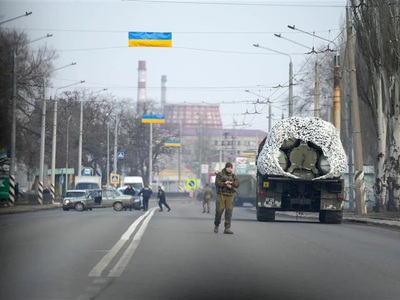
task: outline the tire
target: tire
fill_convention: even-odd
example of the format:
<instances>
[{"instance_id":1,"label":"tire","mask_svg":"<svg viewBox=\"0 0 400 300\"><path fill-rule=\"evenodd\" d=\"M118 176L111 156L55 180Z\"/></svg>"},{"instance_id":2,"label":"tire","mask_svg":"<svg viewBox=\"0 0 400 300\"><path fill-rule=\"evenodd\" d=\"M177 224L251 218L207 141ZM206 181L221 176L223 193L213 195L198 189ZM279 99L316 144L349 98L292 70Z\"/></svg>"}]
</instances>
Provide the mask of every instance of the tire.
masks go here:
<instances>
[{"instance_id":1,"label":"tire","mask_svg":"<svg viewBox=\"0 0 400 300\"><path fill-rule=\"evenodd\" d=\"M63 208L63 211L69 211L69 208Z\"/></svg>"},{"instance_id":2,"label":"tire","mask_svg":"<svg viewBox=\"0 0 400 300\"><path fill-rule=\"evenodd\" d=\"M256 216L257 214L257 220L263 222L268 222L275 221L275 211L274 209L262 208L257 207L257 211Z\"/></svg>"},{"instance_id":3,"label":"tire","mask_svg":"<svg viewBox=\"0 0 400 300\"><path fill-rule=\"evenodd\" d=\"M81 212L85 210L85 206L82 204L84 203L78 202L74 205L74 209L79 212Z\"/></svg>"},{"instance_id":4,"label":"tire","mask_svg":"<svg viewBox=\"0 0 400 300\"><path fill-rule=\"evenodd\" d=\"M319 220L321 223L330 224L341 224L343 219L343 212L341 211L320 211L319 216Z\"/></svg>"},{"instance_id":5,"label":"tire","mask_svg":"<svg viewBox=\"0 0 400 300\"><path fill-rule=\"evenodd\" d=\"M113 207L115 211L122 211L124 209L124 205L120 202L115 202L117 203L114 203Z\"/></svg>"}]
</instances>

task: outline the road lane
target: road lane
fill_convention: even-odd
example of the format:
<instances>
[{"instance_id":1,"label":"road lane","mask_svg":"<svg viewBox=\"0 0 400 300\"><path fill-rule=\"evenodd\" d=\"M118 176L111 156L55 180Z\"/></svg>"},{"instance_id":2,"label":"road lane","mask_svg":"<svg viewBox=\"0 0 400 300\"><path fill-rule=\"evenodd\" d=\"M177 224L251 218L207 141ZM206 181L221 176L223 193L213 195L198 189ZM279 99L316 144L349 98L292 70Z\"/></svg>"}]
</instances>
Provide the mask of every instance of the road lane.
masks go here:
<instances>
[{"instance_id":1,"label":"road lane","mask_svg":"<svg viewBox=\"0 0 400 300\"><path fill-rule=\"evenodd\" d=\"M2 236L1 253L9 252L8 256L0 257L1 271L0 299L266 299L398 299L400 288L396 280L399 267L398 252L400 248L399 232L366 226L344 224L340 225L321 224L316 220L279 216L276 223L256 222L254 210L248 207L235 208L232 227L235 235L213 234L213 214L203 214L200 202L184 202L167 199L172 208L171 212L159 212L156 208L151 218L143 218L134 230L132 224L143 216L144 212L116 212L104 208L84 213L53 211L0 218L0 232ZM90 273L123 237L126 242L107 264L98 277L89 277Z\"/></svg>"}]
</instances>

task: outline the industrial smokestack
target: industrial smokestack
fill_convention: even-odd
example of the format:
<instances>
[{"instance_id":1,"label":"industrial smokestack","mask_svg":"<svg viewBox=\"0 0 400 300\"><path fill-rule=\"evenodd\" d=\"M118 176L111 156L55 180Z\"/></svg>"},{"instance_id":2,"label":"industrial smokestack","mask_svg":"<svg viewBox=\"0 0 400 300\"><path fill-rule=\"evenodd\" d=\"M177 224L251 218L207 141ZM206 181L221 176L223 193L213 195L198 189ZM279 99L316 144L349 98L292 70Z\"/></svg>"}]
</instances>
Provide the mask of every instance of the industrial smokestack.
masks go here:
<instances>
[{"instance_id":1,"label":"industrial smokestack","mask_svg":"<svg viewBox=\"0 0 400 300\"><path fill-rule=\"evenodd\" d=\"M166 88L167 77L166 75L162 75L161 78L161 104L162 108L163 108L166 102L166 96L167 86Z\"/></svg>"},{"instance_id":2,"label":"industrial smokestack","mask_svg":"<svg viewBox=\"0 0 400 300\"><path fill-rule=\"evenodd\" d=\"M146 61L139 61L138 68L138 87L137 106L137 110L139 115L142 115L146 110Z\"/></svg>"}]
</instances>

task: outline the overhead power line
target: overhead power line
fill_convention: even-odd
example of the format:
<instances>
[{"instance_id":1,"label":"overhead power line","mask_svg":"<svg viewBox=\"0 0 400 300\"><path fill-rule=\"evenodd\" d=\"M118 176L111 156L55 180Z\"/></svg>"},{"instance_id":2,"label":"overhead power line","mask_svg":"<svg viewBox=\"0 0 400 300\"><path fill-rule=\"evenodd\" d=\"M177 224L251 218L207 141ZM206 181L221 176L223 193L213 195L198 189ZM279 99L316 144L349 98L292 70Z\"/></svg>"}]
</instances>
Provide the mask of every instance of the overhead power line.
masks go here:
<instances>
[{"instance_id":1,"label":"overhead power line","mask_svg":"<svg viewBox=\"0 0 400 300\"><path fill-rule=\"evenodd\" d=\"M299 3L298 1L279 1L250 2L244 1L240 2L226 1L183 1L163 0L165 1L159 0L124 0L122 1L131 2L151 3L170 4L179 4L202 5L215 5L238 6L256 6L279 7L325 7L329 8L330 7L334 8L335 7L345 7L345 4L338 4L333 1L331 3L325 2L327 3L321 3L321 1L316 2L308 1L304 1Z\"/></svg>"}]
</instances>

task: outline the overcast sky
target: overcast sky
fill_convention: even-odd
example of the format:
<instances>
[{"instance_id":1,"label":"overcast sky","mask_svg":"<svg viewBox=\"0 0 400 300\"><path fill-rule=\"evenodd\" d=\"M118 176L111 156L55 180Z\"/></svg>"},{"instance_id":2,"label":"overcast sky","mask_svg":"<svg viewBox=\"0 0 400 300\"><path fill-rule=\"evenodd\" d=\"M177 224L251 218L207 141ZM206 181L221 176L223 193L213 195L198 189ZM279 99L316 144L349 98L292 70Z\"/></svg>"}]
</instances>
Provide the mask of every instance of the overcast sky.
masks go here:
<instances>
[{"instance_id":1,"label":"overcast sky","mask_svg":"<svg viewBox=\"0 0 400 300\"><path fill-rule=\"evenodd\" d=\"M32 11L32 15L3 24L2 28L14 28L27 31L30 41L52 33L53 37L35 42L32 46L45 43L57 50L59 55L54 67L61 67L75 61L77 65L57 71L52 82L55 88L67 85L85 79L83 86L96 91L106 88L118 98L131 98L136 104L137 88L138 60L145 60L147 65L147 98L159 102L161 97L161 75L167 75L167 103L208 103L219 104L224 127L232 129L235 123L239 128L268 130L268 105L253 103L268 98L273 102L273 121L278 120L283 112L287 116L288 88L273 88L278 85L288 85L289 59L293 61L295 79L302 76L299 72L310 54L306 54L313 47L327 46L328 42L287 27L294 24L298 29L315 34L328 40L335 40L340 33L340 24L345 15L346 0L290 1L245 0L219 1L162 0L158 1L57 1L0 1L0 22ZM172 32L172 48L138 48L128 47L128 31ZM254 43L286 54L281 54L254 47ZM309 49L274 35L276 33L283 37L309 47Z\"/></svg>"}]
</instances>

